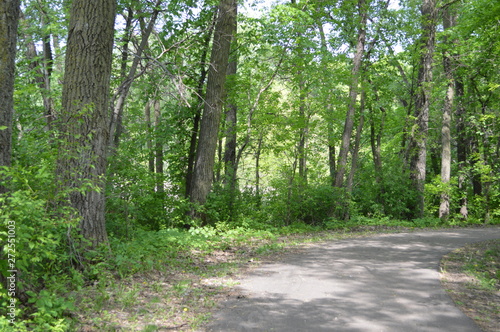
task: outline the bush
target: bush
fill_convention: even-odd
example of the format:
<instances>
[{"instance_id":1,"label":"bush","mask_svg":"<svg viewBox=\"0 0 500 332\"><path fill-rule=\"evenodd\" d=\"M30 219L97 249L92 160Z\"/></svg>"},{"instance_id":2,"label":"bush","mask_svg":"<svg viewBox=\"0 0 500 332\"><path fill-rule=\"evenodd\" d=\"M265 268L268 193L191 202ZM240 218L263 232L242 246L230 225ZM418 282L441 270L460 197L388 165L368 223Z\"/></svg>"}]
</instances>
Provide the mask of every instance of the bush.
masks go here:
<instances>
[{"instance_id":1,"label":"bush","mask_svg":"<svg viewBox=\"0 0 500 332\"><path fill-rule=\"evenodd\" d=\"M71 211L61 208L50 210L53 206L48 199L53 180L49 169L19 169L2 170L2 176L11 180L6 184L12 191L0 197L0 239L3 244L1 267L3 278L8 277L7 271L14 270L16 275L16 290L6 289L3 284L0 290L0 316L6 317L7 302L16 297L16 329L21 331L26 327L38 331L63 331L68 323L64 317L73 305L72 299L67 298L68 289L81 285L79 277L72 278L72 256L68 249L68 239L75 235L77 220L70 219ZM0 320L0 326L6 328L8 321Z\"/></svg>"}]
</instances>

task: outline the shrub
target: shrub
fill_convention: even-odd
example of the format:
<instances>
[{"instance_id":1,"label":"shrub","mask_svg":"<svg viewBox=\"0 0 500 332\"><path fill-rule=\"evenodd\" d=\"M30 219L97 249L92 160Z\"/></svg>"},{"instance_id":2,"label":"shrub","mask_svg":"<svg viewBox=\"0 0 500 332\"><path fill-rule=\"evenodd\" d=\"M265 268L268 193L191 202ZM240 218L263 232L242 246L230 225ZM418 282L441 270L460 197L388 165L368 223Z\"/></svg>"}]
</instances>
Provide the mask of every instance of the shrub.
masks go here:
<instances>
[{"instance_id":1,"label":"shrub","mask_svg":"<svg viewBox=\"0 0 500 332\"><path fill-rule=\"evenodd\" d=\"M75 235L77 220L71 219L69 210L62 208L54 208L48 198L53 181L50 170L42 168L38 170L14 168L2 171L3 177L10 179L6 185L12 189L8 194L0 195L0 239L3 244L1 270L7 278L6 271L14 270L17 276L15 294L2 287L0 291L0 316L6 317L6 304L15 295L16 301L16 328L21 331L27 326L36 331L63 331L67 323L63 316L72 308L72 300L65 296L69 287L76 287L80 278L71 278L72 255L68 249L68 240ZM5 327L8 321L2 320L0 326Z\"/></svg>"}]
</instances>

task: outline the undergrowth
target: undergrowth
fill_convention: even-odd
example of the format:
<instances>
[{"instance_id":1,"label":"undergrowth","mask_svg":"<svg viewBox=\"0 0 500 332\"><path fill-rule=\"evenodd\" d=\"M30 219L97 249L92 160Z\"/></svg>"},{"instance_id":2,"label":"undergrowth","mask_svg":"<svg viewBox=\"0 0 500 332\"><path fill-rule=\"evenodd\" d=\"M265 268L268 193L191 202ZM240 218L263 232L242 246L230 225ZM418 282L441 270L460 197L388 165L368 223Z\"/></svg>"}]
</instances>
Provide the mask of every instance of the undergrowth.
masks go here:
<instances>
[{"instance_id":1,"label":"undergrowth","mask_svg":"<svg viewBox=\"0 0 500 332\"><path fill-rule=\"evenodd\" d=\"M50 194L52 184L51 169L32 170L27 174L9 174L13 184L9 195L0 196L0 235L2 242L2 283L0 291L0 331L32 331L113 330L125 325L131 330L146 326L150 331L163 323L152 321L159 317L173 324L199 325L209 317L209 311L215 304L215 300L232 281L228 278L242 262L247 263L267 254L277 252L288 245L350 232L458 226L469 225L462 221L444 223L438 218L425 218L408 221L395 220L383 216L371 218L356 216L347 221L332 219L310 223L292 221L282 224L272 223L266 218L240 216L236 222L221 221L188 229L163 226L156 230L147 229L138 223L131 223L126 232L113 233L114 226L110 225L110 248L89 252L80 252L78 246L78 220L72 219L73 212L63 208L54 208ZM10 289L7 280L12 270L16 270L15 289ZM14 266L8 266L8 253L15 253ZM127 320L120 323L120 316L127 310ZM488 257L498 259L498 252L490 252ZM88 264L81 264L82 256ZM15 238L12 233L15 224Z\"/></svg>"}]
</instances>

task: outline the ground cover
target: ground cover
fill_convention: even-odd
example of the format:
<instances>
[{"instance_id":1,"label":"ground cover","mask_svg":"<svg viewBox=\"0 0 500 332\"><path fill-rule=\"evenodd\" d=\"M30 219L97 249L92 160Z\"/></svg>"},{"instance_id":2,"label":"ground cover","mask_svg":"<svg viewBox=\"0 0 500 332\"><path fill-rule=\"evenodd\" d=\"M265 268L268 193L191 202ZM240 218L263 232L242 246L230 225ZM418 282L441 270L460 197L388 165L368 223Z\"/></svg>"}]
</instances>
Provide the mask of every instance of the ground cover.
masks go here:
<instances>
[{"instance_id":1,"label":"ground cover","mask_svg":"<svg viewBox=\"0 0 500 332\"><path fill-rule=\"evenodd\" d=\"M445 256L441 262L441 280L442 284L454 301L457 306L467 315L475 321L484 331L491 332L496 332L500 331L500 240L494 240L471 244L456 250Z\"/></svg>"}]
</instances>

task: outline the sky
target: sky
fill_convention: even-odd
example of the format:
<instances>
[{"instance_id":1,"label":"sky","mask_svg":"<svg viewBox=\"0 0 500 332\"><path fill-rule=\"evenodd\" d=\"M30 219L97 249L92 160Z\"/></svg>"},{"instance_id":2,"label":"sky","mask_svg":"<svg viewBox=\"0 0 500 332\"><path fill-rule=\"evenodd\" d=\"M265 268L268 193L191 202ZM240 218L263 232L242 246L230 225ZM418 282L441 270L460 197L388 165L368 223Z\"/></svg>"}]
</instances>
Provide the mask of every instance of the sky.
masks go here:
<instances>
[{"instance_id":1,"label":"sky","mask_svg":"<svg viewBox=\"0 0 500 332\"><path fill-rule=\"evenodd\" d=\"M272 5L278 3L285 3L290 1L288 0L245 0L244 5L238 10L246 16L257 18L260 17L263 13L268 12ZM401 0L390 0L389 9L400 9L399 2Z\"/></svg>"}]
</instances>

